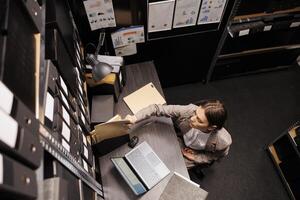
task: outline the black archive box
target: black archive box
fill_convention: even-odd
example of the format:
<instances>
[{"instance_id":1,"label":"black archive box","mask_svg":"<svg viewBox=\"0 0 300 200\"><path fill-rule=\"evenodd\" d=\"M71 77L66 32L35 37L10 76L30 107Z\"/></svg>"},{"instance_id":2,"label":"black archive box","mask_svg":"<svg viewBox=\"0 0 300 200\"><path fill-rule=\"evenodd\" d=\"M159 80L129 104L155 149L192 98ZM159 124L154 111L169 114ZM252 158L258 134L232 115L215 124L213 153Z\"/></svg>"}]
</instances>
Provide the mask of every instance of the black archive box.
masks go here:
<instances>
[{"instance_id":1,"label":"black archive box","mask_svg":"<svg viewBox=\"0 0 300 200\"><path fill-rule=\"evenodd\" d=\"M3 179L0 184L0 187L1 199L35 199L37 196L37 183L35 171L32 170L26 167L20 163L13 160L5 155L1 154L0 155L0 163L1 167L0 167Z\"/></svg>"}]
</instances>

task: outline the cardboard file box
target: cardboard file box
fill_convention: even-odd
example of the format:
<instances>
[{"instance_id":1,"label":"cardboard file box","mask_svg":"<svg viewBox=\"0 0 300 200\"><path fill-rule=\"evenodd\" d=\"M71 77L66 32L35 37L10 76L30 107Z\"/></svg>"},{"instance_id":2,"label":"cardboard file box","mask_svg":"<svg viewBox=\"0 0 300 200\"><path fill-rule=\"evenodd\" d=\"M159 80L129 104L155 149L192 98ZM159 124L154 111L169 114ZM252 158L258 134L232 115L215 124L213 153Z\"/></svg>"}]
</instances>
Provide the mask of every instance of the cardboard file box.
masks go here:
<instances>
[{"instance_id":1,"label":"cardboard file box","mask_svg":"<svg viewBox=\"0 0 300 200\"><path fill-rule=\"evenodd\" d=\"M1 153L0 156L0 171L2 179L0 183L0 187L1 199L35 199L37 196L37 183L35 171L32 170L26 167L20 163L6 156Z\"/></svg>"},{"instance_id":2,"label":"cardboard file box","mask_svg":"<svg viewBox=\"0 0 300 200\"><path fill-rule=\"evenodd\" d=\"M99 81L94 81L92 78L92 74L85 74L87 83L90 86L89 91L91 94L92 95L113 95L115 101L118 101L118 98L120 94L120 87L117 74L113 73L108 74L106 77Z\"/></svg>"}]
</instances>

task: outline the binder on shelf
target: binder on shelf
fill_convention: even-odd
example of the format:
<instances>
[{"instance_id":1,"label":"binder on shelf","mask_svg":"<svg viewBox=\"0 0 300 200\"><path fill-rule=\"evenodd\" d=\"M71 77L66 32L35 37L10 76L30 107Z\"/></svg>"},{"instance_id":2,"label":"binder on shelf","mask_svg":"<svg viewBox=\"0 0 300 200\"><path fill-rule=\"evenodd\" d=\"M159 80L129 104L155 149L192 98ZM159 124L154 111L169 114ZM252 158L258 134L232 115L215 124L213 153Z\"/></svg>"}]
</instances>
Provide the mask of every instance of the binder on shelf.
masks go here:
<instances>
[{"instance_id":1,"label":"binder on shelf","mask_svg":"<svg viewBox=\"0 0 300 200\"><path fill-rule=\"evenodd\" d=\"M56 88L56 82L58 78L58 73L56 69L56 68L52 62L51 60L49 65L48 81L48 89L52 94L53 95L57 93Z\"/></svg>"},{"instance_id":2,"label":"binder on shelf","mask_svg":"<svg viewBox=\"0 0 300 200\"><path fill-rule=\"evenodd\" d=\"M31 130L37 134L38 122L35 117L31 110L17 97L8 89L8 87L0 81L0 94L1 98L0 103L0 109L1 109L7 114L14 118L22 127L27 128Z\"/></svg>"},{"instance_id":3,"label":"binder on shelf","mask_svg":"<svg viewBox=\"0 0 300 200\"><path fill-rule=\"evenodd\" d=\"M1 153L0 156L0 185L1 199L24 199L28 198L29 199L33 199L37 198L37 183L35 171L31 170L20 163L6 156Z\"/></svg>"},{"instance_id":4,"label":"binder on shelf","mask_svg":"<svg viewBox=\"0 0 300 200\"><path fill-rule=\"evenodd\" d=\"M57 29L46 28L45 58L51 60L57 68L57 69L59 73L63 78L65 82L69 87L71 93L75 96L77 95L77 91L75 87L73 87L76 83L76 75L75 68L70 56L67 51L64 43L62 38L58 32Z\"/></svg>"},{"instance_id":5,"label":"binder on shelf","mask_svg":"<svg viewBox=\"0 0 300 200\"><path fill-rule=\"evenodd\" d=\"M8 155L34 169L38 168L40 164L41 159L42 149L41 144L40 146L37 130L30 130L23 127L18 124L16 120L15 120L10 116L5 113L0 108L0 128L2 133L0 135L0 147L1 151L6 153Z\"/></svg>"},{"instance_id":6,"label":"binder on shelf","mask_svg":"<svg viewBox=\"0 0 300 200\"><path fill-rule=\"evenodd\" d=\"M85 135L81 133L79 136L80 140L82 141L81 144L81 148L80 153L81 151L81 157L91 166L93 166L93 154L90 141L89 141Z\"/></svg>"},{"instance_id":7,"label":"binder on shelf","mask_svg":"<svg viewBox=\"0 0 300 200\"><path fill-rule=\"evenodd\" d=\"M59 90L59 92L65 102L66 99L67 104L71 106L74 111L76 107L76 103L75 99L71 93L70 93L68 88L65 82L61 76L59 76L58 80L57 78L57 83Z\"/></svg>"},{"instance_id":8,"label":"binder on shelf","mask_svg":"<svg viewBox=\"0 0 300 200\"><path fill-rule=\"evenodd\" d=\"M68 112L71 117L75 122L76 123L78 123L78 116L76 108L78 107L75 107L75 111L72 107L67 99L61 91L57 96L58 96L60 104L62 105L64 109Z\"/></svg>"}]
</instances>

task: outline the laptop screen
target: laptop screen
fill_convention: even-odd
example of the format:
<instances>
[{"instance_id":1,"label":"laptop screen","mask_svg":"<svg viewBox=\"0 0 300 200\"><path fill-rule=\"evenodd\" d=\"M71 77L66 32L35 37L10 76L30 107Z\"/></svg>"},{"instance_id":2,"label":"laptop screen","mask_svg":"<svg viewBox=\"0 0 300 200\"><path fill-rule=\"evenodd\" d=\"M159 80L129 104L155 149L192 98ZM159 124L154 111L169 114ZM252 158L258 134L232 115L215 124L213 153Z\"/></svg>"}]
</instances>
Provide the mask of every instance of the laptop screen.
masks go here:
<instances>
[{"instance_id":1,"label":"laptop screen","mask_svg":"<svg viewBox=\"0 0 300 200\"><path fill-rule=\"evenodd\" d=\"M119 172L136 195L140 195L146 192L147 191L146 189L133 172L122 157L118 157L120 158L111 158L112 161L115 166Z\"/></svg>"}]
</instances>

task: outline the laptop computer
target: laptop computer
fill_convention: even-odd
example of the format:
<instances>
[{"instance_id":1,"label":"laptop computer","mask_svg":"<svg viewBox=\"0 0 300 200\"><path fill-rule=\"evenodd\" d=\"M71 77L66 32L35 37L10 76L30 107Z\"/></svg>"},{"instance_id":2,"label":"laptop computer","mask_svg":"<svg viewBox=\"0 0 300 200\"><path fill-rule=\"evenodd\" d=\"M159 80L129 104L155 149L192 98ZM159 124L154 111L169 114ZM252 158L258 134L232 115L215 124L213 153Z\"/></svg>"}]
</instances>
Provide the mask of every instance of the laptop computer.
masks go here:
<instances>
[{"instance_id":1,"label":"laptop computer","mask_svg":"<svg viewBox=\"0 0 300 200\"><path fill-rule=\"evenodd\" d=\"M129 186L136 195L140 195L143 194L152 188L171 172L169 170L166 166L160 159L152 149L147 142L143 142L129 152L123 157L115 157L111 158L114 165Z\"/></svg>"}]
</instances>

